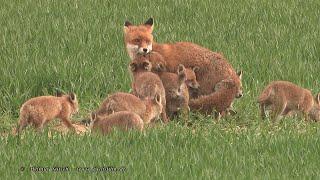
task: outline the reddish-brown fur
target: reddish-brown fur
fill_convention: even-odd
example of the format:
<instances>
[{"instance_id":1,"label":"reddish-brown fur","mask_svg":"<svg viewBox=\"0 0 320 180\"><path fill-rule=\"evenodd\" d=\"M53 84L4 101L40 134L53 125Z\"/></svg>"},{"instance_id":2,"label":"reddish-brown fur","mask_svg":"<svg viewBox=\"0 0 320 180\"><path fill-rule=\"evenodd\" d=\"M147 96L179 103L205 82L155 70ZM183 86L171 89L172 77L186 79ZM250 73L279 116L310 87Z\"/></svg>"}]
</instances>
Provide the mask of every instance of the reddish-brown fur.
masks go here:
<instances>
[{"instance_id":1,"label":"reddish-brown fur","mask_svg":"<svg viewBox=\"0 0 320 180\"><path fill-rule=\"evenodd\" d=\"M165 89L166 95L166 111L169 116L172 117L178 113L178 112L182 112L186 119L187 121L189 109L188 103L189 105L189 94L188 89L185 83L186 77L186 71L183 65L179 65L178 71L177 74L168 72L161 72L160 71L159 76L163 83Z\"/></svg>"},{"instance_id":2,"label":"reddish-brown fur","mask_svg":"<svg viewBox=\"0 0 320 180\"><path fill-rule=\"evenodd\" d=\"M139 115L143 120L145 124L151 123L150 122L150 121L158 117L161 112L162 112L162 108L161 99L159 94L156 94L154 98L147 97L143 100L140 99L134 95L126 93L119 92L114 94L113 94L106 98L100 106L98 110L96 112L98 116L103 116L111 114L115 112L124 111L128 111L133 112Z\"/></svg>"},{"instance_id":3,"label":"reddish-brown fur","mask_svg":"<svg viewBox=\"0 0 320 180\"><path fill-rule=\"evenodd\" d=\"M197 80L196 74L195 74L199 69L199 67L195 66L197 67L189 68L185 68L186 79L185 83L188 88L190 98L194 98L198 97L199 92L199 88L200 86ZM160 73L164 72L168 72L168 70L166 66L166 62L163 58L162 55L156 52L153 51L148 54L142 56L144 56L151 62L152 66L152 72L153 72L159 75Z\"/></svg>"},{"instance_id":4,"label":"reddish-brown fur","mask_svg":"<svg viewBox=\"0 0 320 180\"><path fill-rule=\"evenodd\" d=\"M147 52L152 51L160 53L166 63L166 66L170 72L175 72L179 64L183 64L187 68L200 67L196 74L197 79L200 85L199 91L199 95L208 95L206 96L202 96L201 100L195 102L202 102L198 106L202 105L207 106L211 105L210 96L215 96L212 89L219 81L226 79L231 79L234 81L236 88L240 89L241 82L234 69L221 54L215 52L195 44L187 42L180 42L172 44L159 44L153 41L152 30L153 32L153 21L151 18L144 24L135 26L128 22L125 24L124 31L124 37L128 53L132 60L139 54L142 52L135 49L148 48ZM236 95L231 95L231 97L236 97ZM222 96L220 101L223 101Z\"/></svg>"},{"instance_id":5,"label":"reddish-brown fur","mask_svg":"<svg viewBox=\"0 0 320 180\"><path fill-rule=\"evenodd\" d=\"M70 95L62 95L61 97L51 96L42 96L33 98L29 100L23 104L20 110L20 116L18 132L21 132L28 124L32 124L39 131L41 131L44 125L55 118L61 119L64 124L70 129L75 130L70 121L70 116L78 111L78 102L75 94L71 93Z\"/></svg>"},{"instance_id":6,"label":"reddish-brown fur","mask_svg":"<svg viewBox=\"0 0 320 180\"><path fill-rule=\"evenodd\" d=\"M160 95L163 108L162 109L161 117L164 122L168 122L168 120L165 109L166 105L165 90L163 84L161 80L157 74L151 72L152 66L150 62L145 58L145 57L142 56L138 57L130 63L130 66L129 66L133 76L133 82L132 84L133 94L142 99L149 97L155 97L157 93L158 94Z\"/></svg>"},{"instance_id":7,"label":"reddish-brown fur","mask_svg":"<svg viewBox=\"0 0 320 180\"><path fill-rule=\"evenodd\" d=\"M116 112L107 116L98 116L97 114L93 113L92 112L91 123L91 131L95 133L99 133L106 134L110 133L113 129L114 128L118 128L121 130L126 131L130 129L136 129L142 131L144 127L144 125L143 121L140 117L140 116L132 112L126 111L119 111L121 112Z\"/></svg>"},{"instance_id":8,"label":"reddish-brown fur","mask_svg":"<svg viewBox=\"0 0 320 180\"><path fill-rule=\"evenodd\" d=\"M315 99L314 99L310 90L302 88L290 82L284 81L273 81L265 88L259 97L258 101L260 105L261 115L263 119L266 117L265 110L271 107L271 119L274 121L278 120L281 115L285 116L293 111L302 112L306 120L308 119L308 115L312 119L316 121L320 121L320 103L319 105L320 98L320 94L317 95Z\"/></svg>"},{"instance_id":9,"label":"reddish-brown fur","mask_svg":"<svg viewBox=\"0 0 320 180\"><path fill-rule=\"evenodd\" d=\"M227 80L223 80L216 85L217 89L217 91L210 95L202 96L196 99L190 99L189 105L191 109L194 109L208 115L212 113L213 111L217 112L222 115L226 115L225 114L231 107L232 102L234 99L236 94L237 88L233 80L229 79ZM211 104L205 103L207 101L210 100Z\"/></svg>"}]
</instances>

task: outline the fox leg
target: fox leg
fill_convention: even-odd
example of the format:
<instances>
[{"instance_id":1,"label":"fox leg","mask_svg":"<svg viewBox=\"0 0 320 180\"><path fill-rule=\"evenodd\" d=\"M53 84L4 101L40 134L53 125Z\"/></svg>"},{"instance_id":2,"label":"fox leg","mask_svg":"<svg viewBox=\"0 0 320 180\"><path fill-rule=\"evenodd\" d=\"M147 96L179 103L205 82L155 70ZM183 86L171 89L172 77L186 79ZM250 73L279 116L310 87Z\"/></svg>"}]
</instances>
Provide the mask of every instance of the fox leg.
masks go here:
<instances>
[{"instance_id":1,"label":"fox leg","mask_svg":"<svg viewBox=\"0 0 320 180\"><path fill-rule=\"evenodd\" d=\"M43 131L44 123L45 120L44 120L40 122L34 122L33 124L37 132L40 133Z\"/></svg>"},{"instance_id":2,"label":"fox leg","mask_svg":"<svg viewBox=\"0 0 320 180\"><path fill-rule=\"evenodd\" d=\"M188 105L187 106L183 108L181 113L182 117L184 119L186 126L189 120L189 115L190 109Z\"/></svg>"},{"instance_id":3,"label":"fox leg","mask_svg":"<svg viewBox=\"0 0 320 180\"><path fill-rule=\"evenodd\" d=\"M213 112L214 118L217 122L220 121L222 116L223 116L223 112L219 112L215 110Z\"/></svg>"},{"instance_id":4,"label":"fox leg","mask_svg":"<svg viewBox=\"0 0 320 180\"><path fill-rule=\"evenodd\" d=\"M23 115L22 115L17 126L16 132L17 131L19 136L19 134L20 134L22 130L26 128L28 124L28 117L27 117Z\"/></svg>"},{"instance_id":5,"label":"fox leg","mask_svg":"<svg viewBox=\"0 0 320 180\"><path fill-rule=\"evenodd\" d=\"M280 116L284 111L286 107L286 103L278 102L277 104L273 104L271 118L273 122L275 122L279 120L280 118Z\"/></svg>"},{"instance_id":6,"label":"fox leg","mask_svg":"<svg viewBox=\"0 0 320 180\"><path fill-rule=\"evenodd\" d=\"M264 120L266 117L265 108L265 104L264 103L260 103L260 108L261 118Z\"/></svg>"},{"instance_id":7,"label":"fox leg","mask_svg":"<svg viewBox=\"0 0 320 180\"><path fill-rule=\"evenodd\" d=\"M163 110L163 112L161 114L161 118L164 123L168 123L169 121L169 119L168 118L165 110Z\"/></svg>"},{"instance_id":8,"label":"fox leg","mask_svg":"<svg viewBox=\"0 0 320 180\"><path fill-rule=\"evenodd\" d=\"M303 115L306 123L307 122L309 121L309 117L307 112L303 112Z\"/></svg>"}]
</instances>

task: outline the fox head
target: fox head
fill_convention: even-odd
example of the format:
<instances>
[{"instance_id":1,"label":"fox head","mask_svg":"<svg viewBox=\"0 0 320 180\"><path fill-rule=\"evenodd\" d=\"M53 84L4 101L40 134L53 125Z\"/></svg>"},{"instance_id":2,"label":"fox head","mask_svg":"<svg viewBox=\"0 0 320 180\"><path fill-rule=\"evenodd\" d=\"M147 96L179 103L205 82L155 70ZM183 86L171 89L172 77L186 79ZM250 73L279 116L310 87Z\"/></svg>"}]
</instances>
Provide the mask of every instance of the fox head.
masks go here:
<instances>
[{"instance_id":1,"label":"fox head","mask_svg":"<svg viewBox=\"0 0 320 180\"><path fill-rule=\"evenodd\" d=\"M73 93L71 93L67 95L68 97L68 99L70 103L72 108L72 112L75 113L77 113L79 110L79 106L77 98L75 94Z\"/></svg>"},{"instance_id":2,"label":"fox head","mask_svg":"<svg viewBox=\"0 0 320 180\"><path fill-rule=\"evenodd\" d=\"M56 95L56 97L60 97L66 99L66 100L70 105L72 113L73 114L77 113L79 110L79 106L77 98L75 93L64 94L63 92L57 92Z\"/></svg>"},{"instance_id":3,"label":"fox head","mask_svg":"<svg viewBox=\"0 0 320 180\"><path fill-rule=\"evenodd\" d=\"M153 98L152 98L147 97L145 100L148 107L149 105L150 111L151 109L152 114L149 115L152 117L150 120L154 118L158 118L159 115L162 111L163 107L161 99L161 95L158 93L157 92ZM148 123L150 122L145 122Z\"/></svg>"},{"instance_id":4,"label":"fox head","mask_svg":"<svg viewBox=\"0 0 320 180\"><path fill-rule=\"evenodd\" d=\"M171 82L166 83L167 89L168 87L168 92L167 96L174 99L184 99L183 88L185 87L186 75L186 70L185 68L181 63L178 67L177 74L177 78L175 79Z\"/></svg>"},{"instance_id":5,"label":"fox head","mask_svg":"<svg viewBox=\"0 0 320 180\"><path fill-rule=\"evenodd\" d=\"M223 80L219 82L214 86L213 91L215 92L221 89L221 88L225 88L229 89L235 87L236 87L236 83L230 79L231 80L227 79L229 80ZM241 78L242 80L243 71L241 70L237 72L237 77L238 75L240 82L239 80L240 84L237 87L235 96L236 98L240 98L243 97L243 90L242 83Z\"/></svg>"},{"instance_id":6,"label":"fox head","mask_svg":"<svg viewBox=\"0 0 320 180\"><path fill-rule=\"evenodd\" d=\"M185 81L187 86L189 86L187 87L195 90L199 89L200 86L196 78L196 74L195 74L199 69L199 67L197 66L193 67L192 69L188 68L186 70L186 81Z\"/></svg>"},{"instance_id":7,"label":"fox head","mask_svg":"<svg viewBox=\"0 0 320 180\"><path fill-rule=\"evenodd\" d=\"M147 54L151 52L152 50L153 37L152 33L153 29L153 18L149 18L144 24L138 25L136 26L131 23L128 21L125 22L124 27L124 38L127 51L132 61L134 59L136 55L141 54Z\"/></svg>"}]
</instances>

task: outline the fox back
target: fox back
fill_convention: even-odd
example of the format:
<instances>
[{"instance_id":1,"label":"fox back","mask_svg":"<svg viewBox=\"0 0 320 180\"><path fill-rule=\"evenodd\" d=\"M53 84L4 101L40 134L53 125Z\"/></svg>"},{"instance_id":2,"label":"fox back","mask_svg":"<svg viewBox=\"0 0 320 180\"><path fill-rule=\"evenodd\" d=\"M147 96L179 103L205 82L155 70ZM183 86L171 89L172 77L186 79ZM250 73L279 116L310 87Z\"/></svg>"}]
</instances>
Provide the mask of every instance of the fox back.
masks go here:
<instances>
[{"instance_id":1,"label":"fox back","mask_svg":"<svg viewBox=\"0 0 320 180\"><path fill-rule=\"evenodd\" d=\"M143 120L140 117L140 116L132 112L126 111L121 111L116 113L105 116L100 116L94 113L92 113L91 118L91 127L90 127L92 132L97 133L107 134L111 132L114 128L117 128L121 130L126 131L131 129L135 129L141 131L143 130L144 126Z\"/></svg>"},{"instance_id":2,"label":"fox back","mask_svg":"<svg viewBox=\"0 0 320 180\"><path fill-rule=\"evenodd\" d=\"M137 114L143 119L144 123L148 123L155 118L159 116L159 115L162 111L162 106L160 96L159 94L156 94L156 96L152 98L148 97L143 100L142 100L135 96L131 94L118 92L118 93L113 94L104 100L99 109L96 111L98 116L103 116L111 114L115 112L124 111L128 111L133 112Z\"/></svg>"}]
</instances>

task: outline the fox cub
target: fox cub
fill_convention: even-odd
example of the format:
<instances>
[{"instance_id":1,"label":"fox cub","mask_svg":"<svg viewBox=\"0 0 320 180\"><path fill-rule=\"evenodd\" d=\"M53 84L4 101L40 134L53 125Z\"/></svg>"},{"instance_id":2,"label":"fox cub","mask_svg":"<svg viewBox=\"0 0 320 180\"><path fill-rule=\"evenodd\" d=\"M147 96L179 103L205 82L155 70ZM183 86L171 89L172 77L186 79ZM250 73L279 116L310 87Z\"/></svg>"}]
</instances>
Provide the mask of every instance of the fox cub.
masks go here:
<instances>
[{"instance_id":1,"label":"fox cub","mask_svg":"<svg viewBox=\"0 0 320 180\"><path fill-rule=\"evenodd\" d=\"M44 125L55 118L59 118L69 129L74 130L74 128L70 121L70 117L78 111L78 101L74 92L66 95L59 95L59 97L53 96L43 96L32 98L23 104L20 110L20 116L18 128L17 129L20 133L27 125L32 124L38 131L42 130Z\"/></svg>"},{"instance_id":2,"label":"fox cub","mask_svg":"<svg viewBox=\"0 0 320 180\"><path fill-rule=\"evenodd\" d=\"M143 100L140 99L134 95L126 93L119 92L114 94L113 94L106 98L103 102L100 107L96 112L98 116L102 116L111 114L115 112L124 111L128 111L133 112L137 114L141 117L145 124L146 124L150 123L153 119L157 118L162 111L162 109L161 98L159 94L155 94L155 97L151 98L147 97Z\"/></svg>"},{"instance_id":3,"label":"fox cub","mask_svg":"<svg viewBox=\"0 0 320 180\"><path fill-rule=\"evenodd\" d=\"M198 70L199 72L199 67L197 66L190 68L185 68L186 78L185 83L188 88L190 98L194 98L198 97L199 90L200 86L197 80L196 73ZM146 55L145 55L147 59L151 62L152 66L152 72L159 74L160 73L164 72L168 72L168 68L166 67L166 63L162 56L162 55L157 52L156 52L153 51Z\"/></svg>"},{"instance_id":4,"label":"fox cub","mask_svg":"<svg viewBox=\"0 0 320 180\"><path fill-rule=\"evenodd\" d=\"M207 115L209 115L213 112L215 112L215 117L219 119L221 115L222 116L226 115L226 113L229 113L232 105L232 102L236 93L237 90L235 82L231 79L228 79L220 81L214 86L215 92L210 95L200 96L196 99L191 99L189 104L190 108L198 111L203 113ZM203 101L208 101L206 100L210 100L210 104L203 103Z\"/></svg>"},{"instance_id":5,"label":"fox cub","mask_svg":"<svg viewBox=\"0 0 320 180\"><path fill-rule=\"evenodd\" d=\"M93 133L101 133L105 135L106 134L110 133L113 129L114 128L118 128L121 130L126 131L130 129L136 129L141 131L144 129L144 125L143 121L140 117L140 116L132 112L126 111L119 111L121 112L116 112L112 114L105 116L100 116L94 112L92 113L91 118L91 123L90 128Z\"/></svg>"},{"instance_id":6,"label":"fox cub","mask_svg":"<svg viewBox=\"0 0 320 180\"><path fill-rule=\"evenodd\" d=\"M177 112L181 112L184 116L185 120L187 120L187 118L189 111L189 94L188 89L185 83L186 79L186 70L184 66L183 65L179 65L177 73L163 72L159 72L159 76L163 83L165 89L166 97L166 111L170 118L171 118L179 113Z\"/></svg>"},{"instance_id":7,"label":"fox cub","mask_svg":"<svg viewBox=\"0 0 320 180\"><path fill-rule=\"evenodd\" d=\"M149 97L153 98L154 97L158 94L160 95L160 100L162 104L163 109L162 107L161 117L163 122L168 122L167 114L166 113L165 109L166 105L165 90L162 82L158 75L152 72L151 73L152 65L144 56L139 56L131 62L129 66L131 73L132 71L133 79L132 87L133 91L133 94L142 99Z\"/></svg>"},{"instance_id":8,"label":"fox cub","mask_svg":"<svg viewBox=\"0 0 320 180\"><path fill-rule=\"evenodd\" d=\"M302 112L304 116L306 121L310 118L313 120L318 121L320 120L320 93L313 98L311 91L300 87L290 82L284 81L273 81L265 88L259 97L258 102L260 104L261 116L264 119L266 115L265 111L271 109L271 118L274 122L280 118L280 115L286 116L293 111Z\"/></svg>"}]
</instances>

